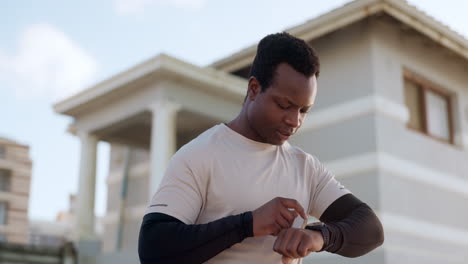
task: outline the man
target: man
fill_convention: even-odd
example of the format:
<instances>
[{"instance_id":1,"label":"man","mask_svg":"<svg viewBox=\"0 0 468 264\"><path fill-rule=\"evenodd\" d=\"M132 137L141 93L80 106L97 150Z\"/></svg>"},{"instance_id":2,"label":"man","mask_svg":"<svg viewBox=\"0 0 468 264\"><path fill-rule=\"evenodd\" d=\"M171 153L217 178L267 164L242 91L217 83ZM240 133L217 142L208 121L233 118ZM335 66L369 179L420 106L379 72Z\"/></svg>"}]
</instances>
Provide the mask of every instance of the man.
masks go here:
<instances>
[{"instance_id":1,"label":"man","mask_svg":"<svg viewBox=\"0 0 468 264\"><path fill-rule=\"evenodd\" d=\"M383 232L381 224L372 210L336 181L331 173L313 156L286 142L301 126L316 97L319 62L315 51L305 42L286 33L279 33L267 36L260 41L250 75L247 94L240 114L231 122L211 128L183 147L173 156L160 186L149 206L140 230L139 253L141 263L300 263L302 258L313 252L327 251L349 257L355 257L365 254L383 243ZM307 226L307 214L318 218L322 222Z\"/></svg>"}]
</instances>

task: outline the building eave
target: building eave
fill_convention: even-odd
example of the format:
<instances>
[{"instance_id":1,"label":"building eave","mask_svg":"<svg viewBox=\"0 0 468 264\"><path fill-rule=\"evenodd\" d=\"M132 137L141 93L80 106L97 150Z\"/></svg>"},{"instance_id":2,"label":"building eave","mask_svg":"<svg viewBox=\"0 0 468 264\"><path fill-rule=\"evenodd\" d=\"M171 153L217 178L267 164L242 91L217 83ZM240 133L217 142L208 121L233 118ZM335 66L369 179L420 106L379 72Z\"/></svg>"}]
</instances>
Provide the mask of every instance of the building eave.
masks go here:
<instances>
[{"instance_id":1,"label":"building eave","mask_svg":"<svg viewBox=\"0 0 468 264\"><path fill-rule=\"evenodd\" d=\"M208 67L200 67L180 60L164 54L161 54L153 58L135 66L126 71L116 75L77 94L54 104L53 109L58 113L75 117L94 102L99 101L100 104L112 95L119 96L119 91L141 79L148 77L152 77L155 81L173 80L194 84L193 87L198 88L202 87L207 90L215 94L220 94L226 96L233 96L237 97L245 94L245 80L227 73Z\"/></svg>"},{"instance_id":2,"label":"building eave","mask_svg":"<svg viewBox=\"0 0 468 264\"><path fill-rule=\"evenodd\" d=\"M385 13L406 25L423 34L429 38L466 59L468 59L468 41L462 36L415 7L402 0L359 0L348 3L343 6L300 25L284 30L291 34L307 41L311 41L331 32L335 31L373 15L379 13ZM240 69L247 66L252 63L256 52L256 44L213 63L209 66L223 71L230 72Z\"/></svg>"}]
</instances>

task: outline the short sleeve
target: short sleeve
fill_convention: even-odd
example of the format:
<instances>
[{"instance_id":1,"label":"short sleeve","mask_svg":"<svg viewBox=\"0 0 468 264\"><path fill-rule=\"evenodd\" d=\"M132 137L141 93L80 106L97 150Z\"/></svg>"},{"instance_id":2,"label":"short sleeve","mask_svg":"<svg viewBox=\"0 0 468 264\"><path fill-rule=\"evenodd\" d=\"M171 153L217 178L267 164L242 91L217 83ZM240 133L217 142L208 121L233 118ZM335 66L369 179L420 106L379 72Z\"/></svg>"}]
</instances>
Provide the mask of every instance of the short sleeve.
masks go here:
<instances>
[{"instance_id":1,"label":"short sleeve","mask_svg":"<svg viewBox=\"0 0 468 264\"><path fill-rule=\"evenodd\" d=\"M350 191L344 187L341 183L337 181L332 173L326 169L322 163L315 157L311 156L310 161L310 166L313 179L311 189L312 191L310 196L309 215L311 215L318 219L328 207L330 205L336 200L342 196L346 194L350 193Z\"/></svg>"},{"instance_id":2,"label":"short sleeve","mask_svg":"<svg viewBox=\"0 0 468 264\"><path fill-rule=\"evenodd\" d=\"M206 179L207 175L203 173L192 166L202 166L189 158L187 153L176 153L170 161L164 176L158 189L151 201L145 214L157 212L169 215L178 219L186 224L194 224L197 219L205 200Z\"/></svg>"}]
</instances>

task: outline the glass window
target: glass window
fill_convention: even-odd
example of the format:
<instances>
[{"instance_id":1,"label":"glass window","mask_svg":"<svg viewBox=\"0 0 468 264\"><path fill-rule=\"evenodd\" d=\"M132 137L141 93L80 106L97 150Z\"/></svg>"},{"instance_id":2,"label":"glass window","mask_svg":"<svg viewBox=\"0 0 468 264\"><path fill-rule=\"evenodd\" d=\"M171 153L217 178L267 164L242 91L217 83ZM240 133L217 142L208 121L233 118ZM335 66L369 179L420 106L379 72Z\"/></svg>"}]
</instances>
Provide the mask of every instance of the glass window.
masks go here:
<instances>
[{"instance_id":1,"label":"glass window","mask_svg":"<svg viewBox=\"0 0 468 264\"><path fill-rule=\"evenodd\" d=\"M414 77L409 74L405 76L404 83L405 103L409 112L409 116L408 127L417 130L434 138L453 143L452 129L450 107L450 97L447 92L446 92L427 83L429 82Z\"/></svg>"},{"instance_id":2,"label":"glass window","mask_svg":"<svg viewBox=\"0 0 468 264\"><path fill-rule=\"evenodd\" d=\"M405 103L408 108L409 112L409 121L408 125L412 128L422 131L424 128L423 119L422 98L421 94L422 90L417 84L408 80L405 80Z\"/></svg>"},{"instance_id":3,"label":"glass window","mask_svg":"<svg viewBox=\"0 0 468 264\"><path fill-rule=\"evenodd\" d=\"M433 92L429 91L426 94L427 109L427 113L428 133L436 137L449 141L450 139L449 121L448 110L448 100L444 97Z\"/></svg>"},{"instance_id":4,"label":"glass window","mask_svg":"<svg viewBox=\"0 0 468 264\"><path fill-rule=\"evenodd\" d=\"M6 225L7 221L6 222L7 218L7 203L5 202L0 202L0 225Z\"/></svg>"}]
</instances>

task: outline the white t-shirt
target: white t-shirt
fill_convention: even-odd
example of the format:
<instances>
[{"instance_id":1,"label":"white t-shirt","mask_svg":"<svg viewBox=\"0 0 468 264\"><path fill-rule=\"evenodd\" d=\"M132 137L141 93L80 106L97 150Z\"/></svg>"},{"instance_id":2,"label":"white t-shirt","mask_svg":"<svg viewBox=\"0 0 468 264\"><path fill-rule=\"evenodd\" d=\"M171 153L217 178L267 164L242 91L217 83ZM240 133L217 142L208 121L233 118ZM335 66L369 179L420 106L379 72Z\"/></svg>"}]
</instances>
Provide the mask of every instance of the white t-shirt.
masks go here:
<instances>
[{"instance_id":1,"label":"white t-shirt","mask_svg":"<svg viewBox=\"0 0 468 264\"><path fill-rule=\"evenodd\" d=\"M160 212L174 217L187 224L204 224L231 215L235 215L254 210L276 197L280 197L296 199L310 215L319 218L326 208L342 195L349 193L315 157L288 143L279 146L253 141L239 134L222 123L207 130L182 148L172 157L158 190L152 199L146 213ZM272 250L276 237L272 236L248 238L215 256L206 263L216 264L247 263L281 263L281 256ZM303 227L307 224L302 218L296 217L293 227Z\"/></svg>"}]
</instances>

